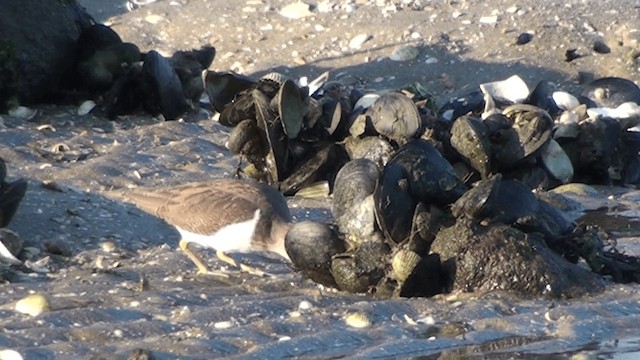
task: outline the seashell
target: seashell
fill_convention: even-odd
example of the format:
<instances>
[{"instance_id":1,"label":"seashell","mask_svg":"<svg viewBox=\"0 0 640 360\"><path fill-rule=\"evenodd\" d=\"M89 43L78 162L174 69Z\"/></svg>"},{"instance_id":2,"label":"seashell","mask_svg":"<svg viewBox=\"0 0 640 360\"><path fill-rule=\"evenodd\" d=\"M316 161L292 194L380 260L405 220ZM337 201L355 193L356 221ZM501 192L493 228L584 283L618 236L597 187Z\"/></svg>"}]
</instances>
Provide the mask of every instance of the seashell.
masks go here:
<instances>
[{"instance_id":1,"label":"seashell","mask_svg":"<svg viewBox=\"0 0 640 360\"><path fill-rule=\"evenodd\" d=\"M388 162L387 167L394 163L401 165L406 173L408 181L408 186L411 190L411 195L418 200L437 205L444 206L448 205L454 201L467 190L451 165L432 144L420 139L415 139L410 141L399 149ZM410 216L413 216L413 209L412 212Z\"/></svg>"},{"instance_id":2,"label":"seashell","mask_svg":"<svg viewBox=\"0 0 640 360\"><path fill-rule=\"evenodd\" d=\"M571 110L575 108L581 104L576 97L569 93L564 91L556 91L552 94L552 98L557 107L561 109L566 111Z\"/></svg>"},{"instance_id":3,"label":"seashell","mask_svg":"<svg viewBox=\"0 0 640 360\"><path fill-rule=\"evenodd\" d=\"M305 186L295 193L295 197L301 197L319 199L328 198L330 194L330 188L329 184L327 180L322 180L315 183Z\"/></svg>"},{"instance_id":4,"label":"seashell","mask_svg":"<svg viewBox=\"0 0 640 360\"><path fill-rule=\"evenodd\" d=\"M24 358L18 351L9 349L2 349L4 350L0 350L0 359L5 360L23 360Z\"/></svg>"},{"instance_id":5,"label":"seashell","mask_svg":"<svg viewBox=\"0 0 640 360\"><path fill-rule=\"evenodd\" d=\"M340 145L333 143L318 143L321 148L311 152L311 156L303 160L299 161L297 166L286 179L282 180L280 184L280 190L286 195L292 195L302 188L318 181L325 179L334 179L335 175L345 162L349 160L345 150Z\"/></svg>"},{"instance_id":6,"label":"seashell","mask_svg":"<svg viewBox=\"0 0 640 360\"><path fill-rule=\"evenodd\" d=\"M271 72L264 75L259 79L262 80L267 80L271 81L280 85L284 84L285 81L289 80L287 76L281 73L277 72Z\"/></svg>"},{"instance_id":7,"label":"seashell","mask_svg":"<svg viewBox=\"0 0 640 360\"><path fill-rule=\"evenodd\" d=\"M364 293L373 285L366 275L366 271L359 266L356 257L352 254L341 254L333 257L331 261L331 273L338 289L352 293Z\"/></svg>"},{"instance_id":8,"label":"seashell","mask_svg":"<svg viewBox=\"0 0 640 360\"><path fill-rule=\"evenodd\" d=\"M416 59L419 55L419 49L414 46L408 45L404 45L394 50L389 57L391 60L400 62L409 61Z\"/></svg>"},{"instance_id":9,"label":"seashell","mask_svg":"<svg viewBox=\"0 0 640 360\"><path fill-rule=\"evenodd\" d=\"M352 111L359 113L367 109L374 104L376 100L380 99L380 94L374 93L370 93L372 94L366 94L359 98L357 102L354 105L354 110Z\"/></svg>"},{"instance_id":10,"label":"seashell","mask_svg":"<svg viewBox=\"0 0 640 360\"><path fill-rule=\"evenodd\" d=\"M573 166L571 160L563 149L555 140L551 139L545 148L543 148L540 155L543 165L550 175L564 184L570 182L574 174Z\"/></svg>"},{"instance_id":11,"label":"seashell","mask_svg":"<svg viewBox=\"0 0 640 360\"><path fill-rule=\"evenodd\" d=\"M390 92L381 96L367 109L366 113L371 119L372 125L379 134L383 135L401 145L407 142L407 141L420 135L423 128L422 121L417 107L413 101L404 94L396 92Z\"/></svg>"},{"instance_id":12,"label":"seashell","mask_svg":"<svg viewBox=\"0 0 640 360\"><path fill-rule=\"evenodd\" d=\"M0 263L6 263L14 265L21 265L23 262L16 258L14 254L18 254L22 251L23 247L23 242L19 235L13 231L5 228L0 228Z\"/></svg>"},{"instance_id":13,"label":"seashell","mask_svg":"<svg viewBox=\"0 0 640 360\"><path fill-rule=\"evenodd\" d=\"M513 122L513 126L518 134L524 153L525 158L535 152L548 142L551 137L554 121L546 111L535 106L524 104L516 104L507 107L503 110L503 114Z\"/></svg>"},{"instance_id":14,"label":"seashell","mask_svg":"<svg viewBox=\"0 0 640 360\"><path fill-rule=\"evenodd\" d=\"M174 120L181 116L189 107L180 79L170 63L166 58L154 50L150 50L144 57L142 71L149 90L153 93L144 97L143 105L146 111L155 116L161 114L166 120Z\"/></svg>"},{"instance_id":15,"label":"seashell","mask_svg":"<svg viewBox=\"0 0 640 360\"><path fill-rule=\"evenodd\" d=\"M288 232L285 238L285 248L289 257L294 265L307 277L318 283L326 286L335 287L337 286L331 271L333 256L344 252L345 248L344 241L338 237L335 231L326 224L308 221L303 221L293 225Z\"/></svg>"},{"instance_id":16,"label":"seashell","mask_svg":"<svg viewBox=\"0 0 640 360\"><path fill-rule=\"evenodd\" d=\"M615 108L608 108L604 107L592 108L587 109L587 114L592 120L600 117L606 117L618 120L623 130L631 128L639 124L640 122L640 105L633 102L626 102Z\"/></svg>"},{"instance_id":17,"label":"seashell","mask_svg":"<svg viewBox=\"0 0 640 360\"><path fill-rule=\"evenodd\" d=\"M227 148L234 154L241 154L246 156L251 163L258 163L268 154L268 149L262 137L261 132L257 125L253 119L242 120L236 127L231 130L227 144Z\"/></svg>"},{"instance_id":18,"label":"seashell","mask_svg":"<svg viewBox=\"0 0 640 360\"><path fill-rule=\"evenodd\" d=\"M96 104L93 100L87 100L82 103L79 107L77 111L77 114L81 116L87 115L89 113L95 108Z\"/></svg>"},{"instance_id":19,"label":"seashell","mask_svg":"<svg viewBox=\"0 0 640 360\"><path fill-rule=\"evenodd\" d=\"M23 119L25 119L29 120L33 118L37 115L38 111L24 106L17 106L10 109L9 108L8 114L11 116Z\"/></svg>"},{"instance_id":20,"label":"seashell","mask_svg":"<svg viewBox=\"0 0 640 360\"><path fill-rule=\"evenodd\" d=\"M302 128L303 119L305 110L303 104L300 94L300 90L296 84L291 80L285 80L282 84L276 96L277 104L277 108L284 131L289 139L296 139Z\"/></svg>"},{"instance_id":21,"label":"seashell","mask_svg":"<svg viewBox=\"0 0 640 360\"><path fill-rule=\"evenodd\" d=\"M368 314L361 312L356 312L347 315L344 320L347 325L354 328L367 328L372 325L372 321Z\"/></svg>"},{"instance_id":22,"label":"seashell","mask_svg":"<svg viewBox=\"0 0 640 360\"><path fill-rule=\"evenodd\" d=\"M206 70L202 72L205 91L206 92L213 107L218 113L222 113L226 106L230 103L242 92L249 89L255 85L256 82L247 77L230 72L218 72ZM244 120L250 117L240 118L239 120ZM222 125L231 126L233 125L226 125L223 120Z\"/></svg>"},{"instance_id":23,"label":"seashell","mask_svg":"<svg viewBox=\"0 0 640 360\"><path fill-rule=\"evenodd\" d=\"M36 293L29 295L22 299L16 302L15 306L15 310L21 313L27 314L34 317L46 312L50 311L51 307L49 301L44 295Z\"/></svg>"},{"instance_id":24,"label":"seashell","mask_svg":"<svg viewBox=\"0 0 640 360\"><path fill-rule=\"evenodd\" d=\"M589 107L603 107L614 108L626 102L634 102L640 105L640 87L630 80L616 77L608 77L595 80L585 86L578 99Z\"/></svg>"},{"instance_id":25,"label":"seashell","mask_svg":"<svg viewBox=\"0 0 640 360\"><path fill-rule=\"evenodd\" d=\"M296 1L283 7L279 12L280 15L287 18L297 20L295 19L300 19L314 14L311 10L311 5L304 3L300 1Z\"/></svg>"},{"instance_id":26,"label":"seashell","mask_svg":"<svg viewBox=\"0 0 640 360\"><path fill-rule=\"evenodd\" d=\"M394 150L391 144L383 138L376 136L368 136L360 138L349 137L344 141L345 148L351 159L367 159L373 161L379 168L383 168L388 163L389 159L393 156Z\"/></svg>"},{"instance_id":27,"label":"seashell","mask_svg":"<svg viewBox=\"0 0 640 360\"><path fill-rule=\"evenodd\" d=\"M450 100L447 104L443 105L439 112L444 119L448 121L454 121L459 117L467 114L471 112L476 113L482 111L484 106L485 106L484 95L481 91L475 91L464 96Z\"/></svg>"},{"instance_id":28,"label":"seashell","mask_svg":"<svg viewBox=\"0 0 640 360\"><path fill-rule=\"evenodd\" d=\"M364 43L371 39L371 35L362 33L363 34L359 34L352 38L349 42L349 48L354 49L360 49Z\"/></svg>"},{"instance_id":29,"label":"seashell","mask_svg":"<svg viewBox=\"0 0 640 360\"><path fill-rule=\"evenodd\" d=\"M498 101L510 103L520 103L528 97L530 92L525 82L517 75L514 75L504 80L485 83L480 85L481 91L485 94L489 94L494 99Z\"/></svg>"},{"instance_id":30,"label":"seashell","mask_svg":"<svg viewBox=\"0 0 640 360\"><path fill-rule=\"evenodd\" d=\"M421 260L421 256L414 252L409 250L401 249L394 254L391 261L392 273L393 278L399 282L403 282L409 277L416 267Z\"/></svg>"},{"instance_id":31,"label":"seashell","mask_svg":"<svg viewBox=\"0 0 640 360\"><path fill-rule=\"evenodd\" d=\"M329 71L326 71L314 79L306 85L309 89L308 93L313 96L314 95L326 84L329 78Z\"/></svg>"},{"instance_id":32,"label":"seashell","mask_svg":"<svg viewBox=\"0 0 640 360\"><path fill-rule=\"evenodd\" d=\"M385 236L387 238L397 243L404 241L409 237L414 210L417 204L418 200L410 191L409 181L406 170L400 163L390 161L385 167L377 185L374 195L374 199L377 222Z\"/></svg>"},{"instance_id":33,"label":"seashell","mask_svg":"<svg viewBox=\"0 0 640 360\"><path fill-rule=\"evenodd\" d=\"M253 89L252 94L258 127L264 131L268 146L268 153L264 160L267 179L268 184L275 184L284 179L287 166L287 140L281 121L274 121L274 115L270 108L268 99L259 89Z\"/></svg>"},{"instance_id":34,"label":"seashell","mask_svg":"<svg viewBox=\"0 0 640 360\"><path fill-rule=\"evenodd\" d=\"M336 176L333 194L332 209L332 213L335 219L339 219L353 207L358 205L368 196L374 193L380 173L378 167L373 161L365 159L356 159L348 162L339 170Z\"/></svg>"},{"instance_id":35,"label":"seashell","mask_svg":"<svg viewBox=\"0 0 640 360\"><path fill-rule=\"evenodd\" d=\"M480 120L466 115L455 120L451 129L451 145L469 164L473 168L484 178L488 176L492 169L492 154L488 131L487 127Z\"/></svg>"}]
</instances>

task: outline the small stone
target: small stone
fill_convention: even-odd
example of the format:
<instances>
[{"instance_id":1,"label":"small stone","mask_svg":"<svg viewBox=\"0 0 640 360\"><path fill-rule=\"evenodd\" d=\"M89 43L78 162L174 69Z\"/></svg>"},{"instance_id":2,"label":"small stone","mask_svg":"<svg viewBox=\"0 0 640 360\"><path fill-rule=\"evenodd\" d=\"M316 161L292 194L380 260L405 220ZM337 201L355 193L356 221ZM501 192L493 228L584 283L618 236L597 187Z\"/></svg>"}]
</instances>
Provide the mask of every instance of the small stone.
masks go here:
<instances>
[{"instance_id":1,"label":"small stone","mask_svg":"<svg viewBox=\"0 0 640 360\"><path fill-rule=\"evenodd\" d=\"M300 19L308 16L313 15L312 9L311 5L298 1L285 6L280 10L279 14L287 18L292 19Z\"/></svg>"},{"instance_id":2,"label":"small stone","mask_svg":"<svg viewBox=\"0 0 640 360\"><path fill-rule=\"evenodd\" d=\"M48 300L44 295L40 294L32 294L16 302L15 306L15 310L21 313L27 314L34 317L43 313L50 311L50 304Z\"/></svg>"},{"instance_id":3,"label":"small stone","mask_svg":"<svg viewBox=\"0 0 640 360\"><path fill-rule=\"evenodd\" d=\"M5 360L22 360L24 359L20 353L14 350L8 349L3 349L5 350L0 350L0 359Z\"/></svg>"},{"instance_id":4,"label":"small stone","mask_svg":"<svg viewBox=\"0 0 640 360\"><path fill-rule=\"evenodd\" d=\"M162 16L154 14L149 14L151 15L148 15L143 19L147 22L154 25L159 23L166 20L165 19L163 16Z\"/></svg>"},{"instance_id":5,"label":"small stone","mask_svg":"<svg viewBox=\"0 0 640 360\"><path fill-rule=\"evenodd\" d=\"M79 107L77 111L77 115L83 116L88 114L95 108L96 104L93 100L87 100L82 103Z\"/></svg>"},{"instance_id":6,"label":"small stone","mask_svg":"<svg viewBox=\"0 0 640 360\"><path fill-rule=\"evenodd\" d=\"M603 41L597 40L596 40L593 45L593 47L592 47L595 52L601 54L607 54L611 52L611 50L609 46L605 43Z\"/></svg>"},{"instance_id":7,"label":"small stone","mask_svg":"<svg viewBox=\"0 0 640 360\"><path fill-rule=\"evenodd\" d=\"M350 48L355 49L360 49L364 43L368 41L371 37L370 35L366 34L358 34L350 40L349 45Z\"/></svg>"},{"instance_id":8,"label":"small stone","mask_svg":"<svg viewBox=\"0 0 640 360\"><path fill-rule=\"evenodd\" d=\"M533 39L533 35L530 33L526 32L519 34L516 40L516 45L523 45L528 43Z\"/></svg>"},{"instance_id":9,"label":"small stone","mask_svg":"<svg viewBox=\"0 0 640 360\"><path fill-rule=\"evenodd\" d=\"M493 24L497 23L498 19L498 17L497 15L493 15L491 16L486 16L482 17L479 19L479 23L484 24Z\"/></svg>"},{"instance_id":10,"label":"small stone","mask_svg":"<svg viewBox=\"0 0 640 360\"><path fill-rule=\"evenodd\" d=\"M409 45L405 45L400 47L393 51L389 58L394 61L410 61L416 59L419 55L419 50L414 46Z\"/></svg>"}]
</instances>

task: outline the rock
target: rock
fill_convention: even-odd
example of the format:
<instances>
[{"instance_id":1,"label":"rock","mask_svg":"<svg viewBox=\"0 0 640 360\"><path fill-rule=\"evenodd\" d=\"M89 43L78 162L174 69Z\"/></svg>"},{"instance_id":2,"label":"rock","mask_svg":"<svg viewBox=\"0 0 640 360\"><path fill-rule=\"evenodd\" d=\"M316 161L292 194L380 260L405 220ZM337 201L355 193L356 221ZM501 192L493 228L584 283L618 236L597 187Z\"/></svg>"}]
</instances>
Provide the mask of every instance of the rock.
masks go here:
<instances>
[{"instance_id":1,"label":"rock","mask_svg":"<svg viewBox=\"0 0 640 360\"><path fill-rule=\"evenodd\" d=\"M75 0L55 1L40 0L22 1L0 0L0 27L2 31L0 37L0 112L5 112L7 108L7 101L16 96L19 103L29 104L43 100L51 96L64 82L65 78L72 70L76 54L76 43L82 30L90 26L93 20Z\"/></svg>"}]
</instances>

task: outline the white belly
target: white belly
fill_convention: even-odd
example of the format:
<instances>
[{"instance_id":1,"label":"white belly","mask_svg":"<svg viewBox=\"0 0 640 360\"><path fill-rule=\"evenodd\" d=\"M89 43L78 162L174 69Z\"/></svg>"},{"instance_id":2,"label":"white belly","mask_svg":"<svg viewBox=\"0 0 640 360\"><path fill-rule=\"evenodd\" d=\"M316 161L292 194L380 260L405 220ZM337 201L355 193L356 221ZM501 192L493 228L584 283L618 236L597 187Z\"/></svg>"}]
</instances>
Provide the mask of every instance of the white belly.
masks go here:
<instances>
[{"instance_id":1,"label":"white belly","mask_svg":"<svg viewBox=\"0 0 640 360\"><path fill-rule=\"evenodd\" d=\"M236 223L221 228L217 233L208 235L195 233L179 228L177 228L183 240L189 243L194 243L204 247L209 247L219 251L230 252L246 252L251 251L253 237L256 225L260 216L260 210L256 210L255 214L253 218L244 222Z\"/></svg>"}]
</instances>

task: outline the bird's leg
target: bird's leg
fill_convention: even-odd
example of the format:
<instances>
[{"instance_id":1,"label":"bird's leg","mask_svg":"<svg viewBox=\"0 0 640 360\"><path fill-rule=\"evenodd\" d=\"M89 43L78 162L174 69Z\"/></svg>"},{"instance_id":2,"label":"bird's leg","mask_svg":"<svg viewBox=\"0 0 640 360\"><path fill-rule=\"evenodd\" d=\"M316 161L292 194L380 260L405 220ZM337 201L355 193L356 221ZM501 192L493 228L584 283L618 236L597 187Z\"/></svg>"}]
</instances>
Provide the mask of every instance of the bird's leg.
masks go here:
<instances>
[{"instance_id":1,"label":"bird's leg","mask_svg":"<svg viewBox=\"0 0 640 360\"><path fill-rule=\"evenodd\" d=\"M180 239L179 245L181 249L191 260L198 268L198 274L206 274L217 275L225 277L228 277L228 275L223 273L212 272L208 271L206 266L199 256L189 248L189 243L183 239Z\"/></svg>"},{"instance_id":2,"label":"bird's leg","mask_svg":"<svg viewBox=\"0 0 640 360\"><path fill-rule=\"evenodd\" d=\"M240 268L244 272L254 275L261 276L272 276L272 275L261 270L253 267L251 267L245 264L236 262L235 260L228 255L222 251L216 250L216 254L219 259L229 264Z\"/></svg>"}]
</instances>

